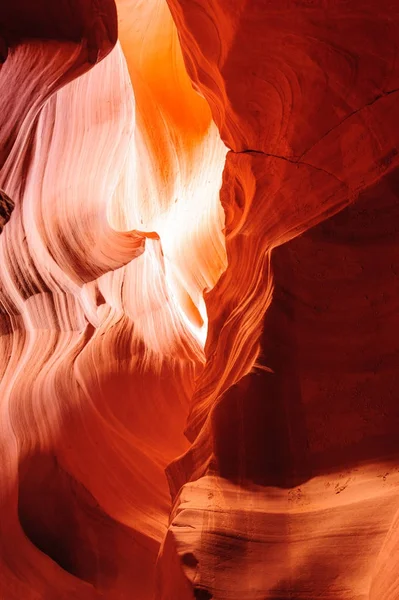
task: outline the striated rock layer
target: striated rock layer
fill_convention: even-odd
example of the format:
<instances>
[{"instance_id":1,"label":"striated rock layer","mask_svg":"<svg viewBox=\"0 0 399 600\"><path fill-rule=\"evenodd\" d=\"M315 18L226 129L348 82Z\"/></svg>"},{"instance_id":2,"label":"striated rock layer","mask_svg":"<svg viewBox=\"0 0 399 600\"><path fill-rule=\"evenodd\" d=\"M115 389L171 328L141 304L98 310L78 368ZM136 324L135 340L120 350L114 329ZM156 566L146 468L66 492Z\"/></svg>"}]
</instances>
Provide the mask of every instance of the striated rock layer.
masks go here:
<instances>
[{"instance_id":1,"label":"striated rock layer","mask_svg":"<svg viewBox=\"0 0 399 600\"><path fill-rule=\"evenodd\" d=\"M394 599L399 597L398 510L398 369L397 316L398 267L397 188L399 95L397 51L399 28L399 8L394 2L317 3L235 2L168 0L178 28L188 72L209 103L223 140L229 147L220 195L226 217L227 270L206 297L209 322L205 366L196 383L186 432L193 446L168 469L175 504L159 562L159 598L174 599L177 580L188 583L180 598L251 599Z\"/></svg>"},{"instance_id":2,"label":"striated rock layer","mask_svg":"<svg viewBox=\"0 0 399 600\"><path fill-rule=\"evenodd\" d=\"M395 0L295 2L256 0L107 0L41 1L16 0L0 7L0 377L0 598L6 600L115 600L256 599L397 600L399 596L399 410L397 400L399 238L398 234L399 8Z\"/></svg>"},{"instance_id":3,"label":"striated rock layer","mask_svg":"<svg viewBox=\"0 0 399 600\"><path fill-rule=\"evenodd\" d=\"M14 203L8 195L2 190L0 190L0 233L1 233L6 223L10 220L11 214L15 207Z\"/></svg>"},{"instance_id":4,"label":"striated rock layer","mask_svg":"<svg viewBox=\"0 0 399 600\"><path fill-rule=\"evenodd\" d=\"M226 151L206 103L190 86L170 12L158 1L143 6L140 1L120 4L121 43L117 43L116 8L112 2L61 4L55 13L51 2L44 3L32 17L25 2L0 10L6 50L0 71L2 164L0 182L9 216L8 196L16 207L0 238L1 417L0 456L1 472L0 595L3 600L82 598L153 598L156 556L167 529L170 499L165 467L190 446L183 434L195 375L203 367L207 317L202 293L213 286L225 267L224 214L218 197ZM136 41L129 32L138 19L141 23ZM185 126L191 122L195 140ZM180 98L185 111L177 110Z\"/></svg>"}]
</instances>

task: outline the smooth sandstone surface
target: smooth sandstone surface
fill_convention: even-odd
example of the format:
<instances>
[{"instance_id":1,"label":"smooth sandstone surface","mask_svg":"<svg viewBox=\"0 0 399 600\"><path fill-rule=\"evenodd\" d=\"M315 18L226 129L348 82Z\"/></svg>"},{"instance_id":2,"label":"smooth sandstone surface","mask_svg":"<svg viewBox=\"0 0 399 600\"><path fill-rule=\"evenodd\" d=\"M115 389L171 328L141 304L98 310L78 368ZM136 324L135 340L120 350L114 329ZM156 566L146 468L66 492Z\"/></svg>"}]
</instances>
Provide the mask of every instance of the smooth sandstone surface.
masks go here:
<instances>
[{"instance_id":1,"label":"smooth sandstone surface","mask_svg":"<svg viewBox=\"0 0 399 600\"><path fill-rule=\"evenodd\" d=\"M398 320L399 6L396 0L339 1L211 0L36 0L15 0L0 9L0 600L192 600L399 600L399 489Z\"/></svg>"},{"instance_id":2,"label":"smooth sandstone surface","mask_svg":"<svg viewBox=\"0 0 399 600\"><path fill-rule=\"evenodd\" d=\"M396 402L398 357L397 329L397 151L398 69L396 54L399 24L399 12L394 3L345 3L201 2L170 0L189 74L210 105L224 142L229 146L220 198L225 211L228 268L206 298L209 320L205 367L196 383L186 431L193 447L168 469L180 523L171 522L163 550L163 561L172 553L180 556L180 569L192 583L197 598L394 598L398 597L397 471L399 410ZM173 578L163 570L159 579L163 597L173 598ZM291 514L290 501L307 504L308 516ZM328 508L322 501L327 488L331 491ZM272 503L276 487L281 490L278 503ZM391 477L391 492L385 485Z\"/></svg>"}]
</instances>

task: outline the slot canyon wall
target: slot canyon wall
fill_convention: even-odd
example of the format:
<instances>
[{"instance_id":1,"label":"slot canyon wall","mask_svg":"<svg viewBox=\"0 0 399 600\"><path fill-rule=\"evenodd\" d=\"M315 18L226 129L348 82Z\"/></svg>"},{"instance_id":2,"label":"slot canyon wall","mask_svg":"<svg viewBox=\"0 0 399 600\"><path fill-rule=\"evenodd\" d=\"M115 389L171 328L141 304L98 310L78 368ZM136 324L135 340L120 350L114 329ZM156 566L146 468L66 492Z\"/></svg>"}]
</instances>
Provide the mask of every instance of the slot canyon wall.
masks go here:
<instances>
[{"instance_id":1,"label":"slot canyon wall","mask_svg":"<svg viewBox=\"0 0 399 600\"><path fill-rule=\"evenodd\" d=\"M399 2L395 0L77 0L16 0L0 5L0 600L316 600L399 600Z\"/></svg>"}]
</instances>

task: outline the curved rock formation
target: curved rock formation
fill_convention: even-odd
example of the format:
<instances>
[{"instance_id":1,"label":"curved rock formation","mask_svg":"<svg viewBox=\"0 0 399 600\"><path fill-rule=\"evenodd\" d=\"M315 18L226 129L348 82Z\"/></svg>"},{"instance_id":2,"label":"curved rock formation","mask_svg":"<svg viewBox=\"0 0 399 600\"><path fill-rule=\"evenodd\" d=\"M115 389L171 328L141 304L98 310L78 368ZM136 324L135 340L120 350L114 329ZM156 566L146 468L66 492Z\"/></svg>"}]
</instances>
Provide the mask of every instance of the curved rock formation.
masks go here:
<instances>
[{"instance_id":1,"label":"curved rock formation","mask_svg":"<svg viewBox=\"0 0 399 600\"><path fill-rule=\"evenodd\" d=\"M206 102L191 89L178 46L171 16L163 7L160 24L166 36L157 55L159 73L167 69L180 83L172 93L185 92L185 120L197 121L198 136L193 145L184 126L179 133L172 118L156 96L163 96L141 42L143 65L135 63L136 53L127 61L116 38L115 7L113 3L76 3L75 7L66 3L55 12L46 2L30 21L25 2L0 13L7 47L0 73L3 88L1 185L14 200L17 208L1 236L0 318L2 335L1 390L1 510L0 595L8 600L25 599L153 597L154 568L159 545L166 531L170 502L165 466L189 447L183 432L195 374L202 367L206 316L201 291L214 285L225 265L222 210L218 196L226 150L219 137ZM142 17L142 32L148 29L159 2L150 7L135 3L120 7L120 19ZM149 142L150 134L164 143L160 156L154 155ZM148 124L143 118L144 104L152 102L155 108ZM189 109L190 93L195 102Z\"/></svg>"},{"instance_id":2,"label":"curved rock formation","mask_svg":"<svg viewBox=\"0 0 399 600\"><path fill-rule=\"evenodd\" d=\"M15 207L14 203L8 195L2 190L0 190L0 233L1 233L6 223L10 220L11 214Z\"/></svg>"},{"instance_id":3,"label":"curved rock formation","mask_svg":"<svg viewBox=\"0 0 399 600\"><path fill-rule=\"evenodd\" d=\"M65 2L15 0L0 8L0 189L0 320L0 506L0 597L5 600L109 600L268 599L395 600L399 597L399 499L397 372L399 351L396 332L399 260L398 214L399 8L392 0L361 2L283 2L260 0L77 0Z\"/></svg>"},{"instance_id":4,"label":"curved rock formation","mask_svg":"<svg viewBox=\"0 0 399 600\"><path fill-rule=\"evenodd\" d=\"M395 262L398 245L396 177L399 141L395 126L399 111L397 50L399 11L391 2L311 5L306 3L238 2L232 3L170 0L190 76L208 101L224 142L229 146L221 193L226 219L227 270L206 298L209 321L205 367L197 381L186 431L193 447L169 468L175 503L160 562L159 598L173 599L175 581L190 581L190 591L181 592L181 597L226 598L374 598L395 599L398 593L396 533L398 469L397 343L395 334L397 273Z\"/></svg>"}]
</instances>

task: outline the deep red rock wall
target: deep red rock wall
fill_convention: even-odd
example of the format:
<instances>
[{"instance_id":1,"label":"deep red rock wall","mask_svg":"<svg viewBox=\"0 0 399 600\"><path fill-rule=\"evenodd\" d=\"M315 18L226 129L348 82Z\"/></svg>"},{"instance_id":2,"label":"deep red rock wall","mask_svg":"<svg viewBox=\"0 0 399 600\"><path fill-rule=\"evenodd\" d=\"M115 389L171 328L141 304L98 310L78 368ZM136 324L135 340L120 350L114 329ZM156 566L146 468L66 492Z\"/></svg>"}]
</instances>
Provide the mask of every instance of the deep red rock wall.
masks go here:
<instances>
[{"instance_id":1,"label":"deep red rock wall","mask_svg":"<svg viewBox=\"0 0 399 600\"><path fill-rule=\"evenodd\" d=\"M227 270L206 298L209 320L205 367L196 383L187 430L193 445L186 455L171 465L169 472L176 498L170 530L184 571L202 598L395 598L399 591L395 570L399 557L385 548L395 546L398 432L396 309L397 270L395 264L398 243L396 178L397 162L398 65L396 56L399 22L399 7L388 3L285 3L262 2L207 3L170 0L190 76L208 101L224 142L229 146L220 198L226 213ZM160 586L165 598L172 598L173 580L162 575ZM186 568L187 551L195 557L196 569Z\"/></svg>"},{"instance_id":2,"label":"deep red rock wall","mask_svg":"<svg viewBox=\"0 0 399 600\"><path fill-rule=\"evenodd\" d=\"M61 2L15 0L0 7L0 555L0 600L124 599L145 600L263 600L267 599L399 600L398 314L399 6L396 0L285 2L258 0L108 0Z\"/></svg>"}]
</instances>

